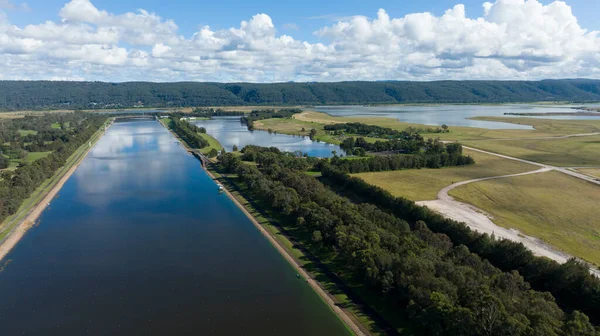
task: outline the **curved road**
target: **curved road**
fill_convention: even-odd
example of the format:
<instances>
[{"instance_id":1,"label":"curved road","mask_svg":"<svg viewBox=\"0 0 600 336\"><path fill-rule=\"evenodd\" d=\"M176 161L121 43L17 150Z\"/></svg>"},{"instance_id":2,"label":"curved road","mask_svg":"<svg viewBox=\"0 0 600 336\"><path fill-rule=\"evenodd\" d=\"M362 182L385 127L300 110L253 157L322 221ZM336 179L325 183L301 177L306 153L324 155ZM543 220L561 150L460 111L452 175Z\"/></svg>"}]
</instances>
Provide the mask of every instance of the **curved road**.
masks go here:
<instances>
[{"instance_id":1,"label":"curved road","mask_svg":"<svg viewBox=\"0 0 600 336\"><path fill-rule=\"evenodd\" d=\"M552 166L482 150L470 147L463 146L463 148L479 152L525 163L540 167L539 169L528 172L481 178L458 182L450 185L440 190L437 195L437 200L416 202L417 204L425 206L451 219L466 223L469 227L479 232L503 238L522 243L531 250L535 255L548 257L560 263L564 263L573 256L556 249L537 238L525 235L514 229L509 229L499 226L492 222L491 218L480 209L471 205L457 201L448 194L454 188L471 183L495 179L506 178L547 172L550 171L558 171L600 186L600 180L565 168ZM600 270L590 266L590 272L600 278Z\"/></svg>"}]
</instances>

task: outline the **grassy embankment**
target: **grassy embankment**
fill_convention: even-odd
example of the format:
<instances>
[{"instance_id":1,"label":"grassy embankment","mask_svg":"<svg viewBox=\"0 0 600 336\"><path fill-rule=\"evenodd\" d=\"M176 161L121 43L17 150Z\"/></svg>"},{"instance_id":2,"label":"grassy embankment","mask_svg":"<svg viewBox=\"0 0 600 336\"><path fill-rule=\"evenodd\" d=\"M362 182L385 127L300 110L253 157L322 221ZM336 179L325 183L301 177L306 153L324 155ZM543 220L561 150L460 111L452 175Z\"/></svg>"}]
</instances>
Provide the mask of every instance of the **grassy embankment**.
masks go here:
<instances>
[{"instance_id":1,"label":"grassy embankment","mask_svg":"<svg viewBox=\"0 0 600 336\"><path fill-rule=\"evenodd\" d=\"M0 240L4 239L20 221L26 217L27 215L61 179L69 170L72 167L85 158L87 152L90 147L88 143L84 143L69 157L64 165L56 171L54 175L47 179L25 200L23 202L15 214L7 217L0 226ZM103 130L98 130L89 140L93 146L101 137L103 133Z\"/></svg>"},{"instance_id":2,"label":"grassy embankment","mask_svg":"<svg viewBox=\"0 0 600 336\"><path fill-rule=\"evenodd\" d=\"M336 304L351 314L354 320L364 327L373 335L386 335L385 331L381 329L376 321L378 317L374 317L365 311L366 307L356 301L364 302L375 310L377 314L398 331L400 335L411 335L409 320L399 319L397 314L391 314L385 307L385 303L380 301L358 282L341 282L338 277L342 267L334 263L334 256L329 252L320 250L313 244L309 233L298 230L286 225L286 221L281 218L279 213L263 210L267 208L258 201L252 198L252 192L243 185L236 183L236 175L222 175L218 168L218 164L211 164L208 168L218 181L228 189L232 194L287 252L294 258L296 262L308 272L312 278L318 281L320 286L333 296Z\"/></svg>"},{"instance_id":3,"label":"grassy embankment","mask_svg":"<svg viewBox=\"0 0 600 336\"><path fill-rule=\"evenodd\" d=\"M435 200L438 192L445 187L456 182L491 176L497 176L525 172L535 170L539 168L535 166L512 160L505 159L495 156L465 149L464 154L473 157L476 163L472 165L461 167L447 167L439 169L416 169L380 172L374 172L354 174L354 176L359 177L369 183L380 187L389 191L395 196L403 197L414 201Z\"/></svg>"},{"instance_id":4,"label":"grassy embankment","mask_svg":"<svg viewBox=\"0 0 600 336\"><path fill-rule=\"evenodd\" d=\"M209 135L205 133L197 133L208 142L209 146L205 147L201 149L200 150L201 153L206 155L213 149L217 150L218 151L222 150L223 148L220 143L216 139ZM169 118L164 118L160 119L160 121L163 125L169 129L171 129L171 119Z\"/></svg>"},{"instance_id":5,"label":"grassy embankment","mask_svg":"<svg viewBox=\"0 0 600 336\"><path fill-rule=\"evenodd\" d=\"M600 224L598 220L600 216L600 210L597 205L600 204L600 189L595 185L558 172L547 172L538 174L478 182L462 186L450 191L450 195L460 200L474 205L491 214L495 223L506 228L516 228L525 234L541 238L546 242L568 253L600 266Z\"/></svg>"}]
</instances>

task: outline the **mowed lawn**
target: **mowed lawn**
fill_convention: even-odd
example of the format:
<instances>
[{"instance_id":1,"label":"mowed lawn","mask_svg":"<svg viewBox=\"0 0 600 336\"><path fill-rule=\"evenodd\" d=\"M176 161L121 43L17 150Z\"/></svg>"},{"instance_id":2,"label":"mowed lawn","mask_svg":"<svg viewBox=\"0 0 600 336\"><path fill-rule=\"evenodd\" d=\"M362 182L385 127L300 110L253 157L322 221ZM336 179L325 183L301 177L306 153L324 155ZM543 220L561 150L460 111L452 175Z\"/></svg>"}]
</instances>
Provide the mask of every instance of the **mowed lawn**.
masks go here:
<instances>
[{"instance_id":1,"label":"mowed lawn","mask_svg":"<svg viewBox=\"0 0 600 336\"><path fill-rule=\"evenodd\" d=\"M453 183L478 178L511 174L524 172L538 169L538 167L512 160L506 159L491 155L465 149L463 154L472 156L476 162L474 165L459 167L450 167L438 169L419 169L353 174L369 183L380 187L389 191L395 196L404 197L415 201L432 200L436 199L438 192L443 188Z\"/></svg>"},{"instance_id":2,"label":"mowed lawn","mask_svg":"<svg viewBox=\"0 0 600 336\"><path fill-rule=\"evenodd\" d=\"M566 252L600 266L600 206L600 187L559 172L544 173L472 183L462 186L450 191L450 195L461 201L474 205L492 215L494 223L507 228L515 228L527 235L540 238L546 242Z\"/></svg>"},{"instance_id":3,"label":"mowed lawn","mask_svg":"<svg viewBox=\"0 0 600 336\"><path fill-rule=\"evenodd\" d=\"M37 131L33 130L18 130L18 134L19 132L20 136L35 135L38 133Z\"/></svg>"},{"instance_id":4,"label":"mowed lawn","mask_svg":"<svg viewBox=\"0 0 600 336\"><path fill-rule=\"evenodd\" d=\"M198 133L201 137L205 139L209 144L209 146L201 149L200 152L206 155L207 154L213 149L220 151L223 149L222 145L214 138L211 136L205 133Z\"/></svg>"},{"instance_id":5,"label":"mowed lawn","mask_svg":"<svg viewBox=\"0 0 600 336\"><path fill-rule=\"evenodd\" d=\"M517 140L493 140L465 141L463 144L489 151L556 166L568 167L587 166L600 166L600 135L592 135L594 136L575 137L559 139Z\"/></svg>"}]
</instances>

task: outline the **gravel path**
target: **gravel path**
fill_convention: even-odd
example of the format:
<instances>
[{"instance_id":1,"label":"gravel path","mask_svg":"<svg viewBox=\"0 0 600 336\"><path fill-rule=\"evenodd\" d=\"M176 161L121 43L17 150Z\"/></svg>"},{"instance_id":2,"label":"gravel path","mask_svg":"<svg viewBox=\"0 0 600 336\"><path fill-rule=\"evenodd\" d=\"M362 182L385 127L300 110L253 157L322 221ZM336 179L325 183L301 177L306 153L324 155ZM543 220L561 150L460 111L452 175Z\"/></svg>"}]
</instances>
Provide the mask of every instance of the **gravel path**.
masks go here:
<instances>
[{"instance_id":1,"label":"gravel path","mask_svg":"<svg viewBox=\"0 0 600 336\"><path fill-rule=\"evenodd\" d=\"M508 229L497 225L492 221L490 216L480 209L476 207L456 200L448 194L454 188L471 183L495 179L505 178L542 173L555 170L595 184L600 185L600 181L592 177L563 168L551 166L495 153L464 146L463 148L517 161L534 165L541 168L528 172L498 176L481 178L458 182L450 185L439 191L437 195L437 200L416 202L417 204L425 206L445 216L454 220L466 223L470 228L482 233L493 234L497 237L503 238L522 243L536 255L547 257L560 263L564 263L573 256L556 249L537 238L525 235L514 229ZM600 278L600 272L597 268L590 267L590 271Z\"/></svg>"}]
</instances>

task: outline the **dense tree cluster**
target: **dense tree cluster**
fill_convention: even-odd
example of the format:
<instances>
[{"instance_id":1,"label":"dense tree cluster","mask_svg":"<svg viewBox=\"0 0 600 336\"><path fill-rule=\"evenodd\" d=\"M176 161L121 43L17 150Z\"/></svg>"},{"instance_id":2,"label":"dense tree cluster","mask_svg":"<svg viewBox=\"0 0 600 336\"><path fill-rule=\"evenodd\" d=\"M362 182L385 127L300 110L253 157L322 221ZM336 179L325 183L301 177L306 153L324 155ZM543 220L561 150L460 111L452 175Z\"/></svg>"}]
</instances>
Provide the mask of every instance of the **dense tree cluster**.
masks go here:
<instances>
[{"instance_id":1,"label":"dense tree cluster","mask_svg":"<svg viewBox=\"0 0 600 336\"><path fill-rule=\"evenodd\" d=\"M340 277L346 281L359 281L390 308L390 314L407 314L420 334L427 335L599 335L585 315L577 311L566 313L559 308L550 294L534 291L518 272L503 272L462 245L453 243L446 235L432 232L422 220L411 225L400 216L386 212L369 203L354 203L329 189L316 179L290 166L284 156L272 151L262 151L256 157L271 155L271 160L262 161L256 166L244 164L240 158L230 154L222 155L221 160L224 169L237 175L238 183L246 186L252 196L281 215L287 226L302 234L295 235L311 250L325 252L338 265Z\"/></svg>"},{"instance_id":2,"label":"dense tree cluster","mask_svg":"<svg viewBox=\"0 0 600 336\"><path fill-rule=\"evenodd\" d=\"M407 169L434 168L439 168L451 166L460 166L473 164L476 162L469 156L462 155L462 145L455 143L451 143L437 149L415 154L382 155L363 158L350 158L346 159L337 157L331 158L331 165L344 172L353 173L387 171Z\"/></svg>"},{"instance_id":3,"label":"dense tree cluster","mask_svg":"<svg viewBox=\"0 0 600 336\"><path fill-rule=\"evenodd\" d=\"M330 131L336 134L352 134L376 138L388 138L386 139L397 138L406 140L410 140L420 133L445 133L450 131L447 126L435 128L420 128L410 127L405 130L401 131L389 128L361 123L354 122L352 123L342 123L326 125L324 127L325 131Z\"/></svg>"},{"instance_id":4,"label":"dense tree cluster","mask_svg":"<svg viewBox=\"0 0 600 336\"><path fill-rule=\"evenodd\" d=\"M249 130L254 130L254 122L259 120L277 118L291 118L294 114L303 112L299 109L283 109L279 110L269 109L263 110L254 110L249 114L240 118L241 122L247 126Z\"/></svg>"},{"instance_id":5,"label":"dense tree cluster","mask_svg":"<svg viewBox=\"0 0 600 336\"><path fill-rule=\"evenodd\" d=\"M320 83L275 83L269 84L247 83L206 83L190 82L168 83L135 82L119 83L41 81L0 81L0 110L12 110L53 108L62 109L119 108L139 106L170 107L195 106L254 105L304 105L390 103L489 103L555 101L571 101L580 102L600 100L600 81L596 80L577 79L572 80L514 81L448 81L418 82L396 81Z\"/></svg>"},{"instance_id":6,"label":"dense tree cluster","mask_svg":"<svg viewBox=\"0 0 600 336\"><path fill-rule=\"evenodd\" d=\"M215 116L244 116L246 112L240 111L226 111L222 109L208 108L194 108L192 112L188 113L182 114L182 116L191 116L198 117L211 118Z\"/></svg>"},{"instance_id":7,"label":"dense tree cluster","mask_svg":"<svg viewBox=\"0 0 600 336\"><path fill-rule=\"evenodd\" d=\"M427 223L428 228L434 232L447 235L454 244L467 246L471 251L488 260L495 266L504 271L518 271L535 290L551 292L561 307L568 311L578 310L588 315L594 323L600 323L600 280L591 274L587 266L573 259L562 265L547 258L537 257L522 244L503 239L497 239L486 234L481 234L468 228L465 224L448 219L407 199L393 196L388 192L380 188L369 184L360 178L352 177L332 166L320 165L323 175L332 187L346 195L352 196L356 202L367 202L396 215L406 220L414 226L419 220Z\"/></svg>"},{"instance_id":8,"label":"dense tree cluster","mask_svg":"<svg viewBox=\"0 0 600 336\"><path fill-rule=\"evenodd\" d=\"M174 117L170 119L170 128L182 139L192 148L203 148L209 146L208 141L202 137L199 133L206 133L205 129L197 126L179 118Z\"/></svg>"},{"instance_id":9,"label":"dense tree cluster","mask_svg":"<svg viewBox=\"0 0 600 336\"><path fill-rule=\"evenodd\" d=\"M85 113L63 114L65 115L50 114L40 117L30 117L3 122L0 133L3 141L9 140L9 145L2 145L2 151L22 145L18 129L37 131L37 135L29 135L25 137L39 137L45 141L52 141L52 144L38 144L46 149L52 148L53 152L46 157L37 160L31 163L23 163L13 172L3 170L0 182L0 222L17 211L23 201L28 198L31 194L43 181L52 176L81 145L86 143L90 138L105 122L107 116ZM51 125L58 120L68 120L69 127L65 127L67 121L60 124L64 127L52 131Z\"/></svg>"}]
</instances>

